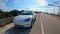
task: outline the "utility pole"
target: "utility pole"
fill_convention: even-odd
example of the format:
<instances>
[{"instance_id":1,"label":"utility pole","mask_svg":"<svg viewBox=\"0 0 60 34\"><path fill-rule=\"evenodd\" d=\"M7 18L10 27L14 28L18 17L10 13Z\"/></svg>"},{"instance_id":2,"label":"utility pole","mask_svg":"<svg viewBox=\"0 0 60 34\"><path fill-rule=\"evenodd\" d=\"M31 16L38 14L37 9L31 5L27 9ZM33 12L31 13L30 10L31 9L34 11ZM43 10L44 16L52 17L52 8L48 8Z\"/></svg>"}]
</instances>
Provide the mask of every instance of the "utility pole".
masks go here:
<instances>
[{"instance_id":1,"label":"utility pole","mask_svg":"<svg viewBox=\"0 0 60 34\"><path fill-rule=\"evenodd\" d=\"M28 10L29 12L29 7Z\"/></svg>"},{"instance_id":2,"label":"utility pole","mask_svg":"<svg viewBox=\"0 0 60 34\"><path fill-rule=\"evenodd\" d=\"M37 7L36 10L37 12Z\"/></svg>"},{"instance_id":3,"label":"utility pole","mask_svg":"<svg viewBox=\"0 0 60 34\"><path fill-rule=\"evenodd\" d=\"M26 9L27 11L27 8Z\"/></svg>"},{"instance_id":4,"label":"utility pole","mask_svg":"<svg viewBox=\"0 0 60 34\"><path fill-rule=\"evenodd\" d=\"M27 11L29 11L29 8L26 8Z\"/></svg>"}]
</instances>

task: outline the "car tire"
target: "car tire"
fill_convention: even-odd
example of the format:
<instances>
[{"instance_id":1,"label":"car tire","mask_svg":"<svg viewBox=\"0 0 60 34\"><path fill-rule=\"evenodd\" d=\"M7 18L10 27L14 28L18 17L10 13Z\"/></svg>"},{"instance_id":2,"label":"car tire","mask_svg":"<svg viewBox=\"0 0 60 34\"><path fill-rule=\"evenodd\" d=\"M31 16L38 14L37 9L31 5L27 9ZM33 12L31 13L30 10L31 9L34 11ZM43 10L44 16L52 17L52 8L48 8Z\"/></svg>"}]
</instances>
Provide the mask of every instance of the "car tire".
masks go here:
<instances>
[{"instance_id":1,"label":"car tire","mask_svg":"<svg viewBox=\"0 0 60 34\"><path fill-rule=\"evenodd\" d=\"M35 19L36 21L36 18Z\"/></svg>"},{"instance_id":2,"label":"car tire","mask_svg":"<svg viewBox=\"0 0 60 34\"><path fill-rule=\"evenodd\" d=\"M32 28L34 20L32 18L31 23L31 28Z\"/></svg>"},{"instance_id":3,"label":"car tire","mask_svg":"<svg viewBox=\"0 0 60 34\"><path fill-rule=\"evenodd\" d=\"M36 17L34 20L35 23L36 19Z\"/></svg>"}]
</instances>

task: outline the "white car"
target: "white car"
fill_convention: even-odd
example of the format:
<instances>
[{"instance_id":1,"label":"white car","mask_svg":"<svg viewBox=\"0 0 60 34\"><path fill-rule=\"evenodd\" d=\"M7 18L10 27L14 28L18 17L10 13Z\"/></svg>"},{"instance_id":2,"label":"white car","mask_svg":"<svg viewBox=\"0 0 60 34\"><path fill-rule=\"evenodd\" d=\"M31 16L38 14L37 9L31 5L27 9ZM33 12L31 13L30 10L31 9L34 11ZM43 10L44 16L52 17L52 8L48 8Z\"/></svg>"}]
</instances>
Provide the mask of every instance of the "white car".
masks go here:
<instances>
[{"instance_id":1,"label":"white car","mask_svg":"<svg viewBox=\"0 0 60 34\"><path fill-rule=\"evenodd\" d=\"M24 11L22 12L17 16L14 18L13 23L14 23L16 27L32 27L33 22L36 20L36 14L34 12L30 11Z\"/></svg>"}]
</instances>

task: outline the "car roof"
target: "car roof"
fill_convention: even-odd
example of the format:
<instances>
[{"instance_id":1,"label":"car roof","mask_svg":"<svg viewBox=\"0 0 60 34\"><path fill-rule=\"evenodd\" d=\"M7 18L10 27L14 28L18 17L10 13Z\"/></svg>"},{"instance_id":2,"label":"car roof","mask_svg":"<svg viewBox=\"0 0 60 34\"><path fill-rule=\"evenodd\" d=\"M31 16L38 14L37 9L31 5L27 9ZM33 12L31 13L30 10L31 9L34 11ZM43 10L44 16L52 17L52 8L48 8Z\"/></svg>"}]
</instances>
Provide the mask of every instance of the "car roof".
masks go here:
<instances>
[{"instance_id":1,"label":"car roof","mask_svg":"<svg viewBox=\"0 0 60 34\"><path fill-rule=\"evenodd\" d=\"M22 11L25 12L32 13L34 11Z\"/></svg>"}]
</instances>

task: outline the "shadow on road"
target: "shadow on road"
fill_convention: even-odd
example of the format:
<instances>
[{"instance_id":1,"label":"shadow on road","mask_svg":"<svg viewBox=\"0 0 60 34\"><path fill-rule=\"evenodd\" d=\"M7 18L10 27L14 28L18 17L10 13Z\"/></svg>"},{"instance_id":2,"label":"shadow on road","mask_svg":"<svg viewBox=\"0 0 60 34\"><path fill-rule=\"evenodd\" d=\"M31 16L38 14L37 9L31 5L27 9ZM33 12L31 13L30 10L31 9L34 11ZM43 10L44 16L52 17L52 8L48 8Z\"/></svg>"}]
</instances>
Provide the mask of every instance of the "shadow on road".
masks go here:
<instances>
[{"instance_id":1,"label":"shadow on road","mask_svg":"<svg viewBox=\"0 0 60 34\"><path fill-rule=\"evenodd\" d=\"M32 28L16 28L15 26L5 31L5 34L29 34ZM33 27L35 21L34 20L32 27Z\"/></svg>"},{"instance_id":2,"label":"shadow on road","mask_svg":"<svg viewBox=\"0 0 60 34\"><path fill-rule=\"evenodd\" d=\"M31 28L16 28L15 26L5 31L5 34L29 34L31 30Z\"/></svg>"}]
</instances>

